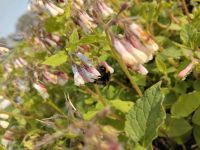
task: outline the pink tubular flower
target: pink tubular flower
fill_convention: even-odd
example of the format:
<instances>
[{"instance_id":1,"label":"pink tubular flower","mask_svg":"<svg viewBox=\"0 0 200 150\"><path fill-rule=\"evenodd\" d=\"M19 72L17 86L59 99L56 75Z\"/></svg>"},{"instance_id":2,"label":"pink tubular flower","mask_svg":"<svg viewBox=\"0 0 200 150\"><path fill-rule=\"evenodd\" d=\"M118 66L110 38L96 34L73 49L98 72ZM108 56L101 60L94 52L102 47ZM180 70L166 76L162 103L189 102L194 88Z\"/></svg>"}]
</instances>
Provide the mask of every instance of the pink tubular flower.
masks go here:
<instances>
[{"instance_id":1,"label":"pink tubular flower","mask_svg":"<svg viewBox=\"0 0 200 150\"><path fill-rule=\"evenodd\" d=\"M153 55L152 51L148 50L145 46L146 45L142 44L140 40L133 34L126 34L126 38L130 43L133 47L143 52L148 56L148 60L151 60L153 58L152 53Z\"/></svg>"},{"instance_id":2,"label":"pink tubular flower","mask_svg":"<svg viewBox=\"0 0 200 150\"><path fill-rule=\"evenodd\" d=\"M0 55L2 55L10 51L9 50L9 49L4 47L0 47Z\"/></svg>"},{"instance_id":3,"label":"pink tubular flower","mask_svg":"<svg viewBox=\"0 0 200 150\"><path fill-rule=\"evenodd\" d=\"M68 75L63 72L58 72L56 73L57 77L57 81L59 85L63 85L67 83L69 78Z\"/></svg>"},{"instance_id":4,"label":"pink tubular flower","mask_svg":"<svg viewBox=\"0 0 200 150\"><path fill-rule=\"evenodd\" d=\"M75 85L80 86L80 85L84 85L85 83L85 81L79 72L77 65L73 64L72 66L72 70L74 74L74 79Z\"/></svg>"},{"instance_id":5,"label":"pink tubular flower","mask_svg":"<svg viewBox=\"0 0 200 150\"><path fill-rule=\"evenodd\" d=\"M64 10L58 7L52 3L50 2L46 3L45 2L45 6L46 8L53 17L60 15L62 15L64 12Z\"/></svg>"},{"instance_id":6,"label":"pink tubular flower","mask_svg":"<svg viewBox=\"0 0 200 150\"><path fill-rule=\"evenodd\" d=\"M190 63L189 65L180 72L179 71L178 77L182 78L182 79L186 77L187 74L191 71L193 67L193 63Z\"/></svg>"},{"instance_id":7,"label":"pink tubular flower","mask_svg":"<svg viewBox=\"0 0 200 150\"><path fill-rule=\"evenodd\" d=\"M49 93L48 95L47 90L45 86L39 83L34 83L33 86L40 94L44 99L47 99L49 97Z\"/></svg>"},{"instance_id":8,"label":"pink tubular flower","mask_svg":"<svg viewBox=\"0 0 200 150\"><path fill-rule=\"evenodd\" d=\"M57 76L47 71L46 70L43 74L46 80L54 84L57 84Z\"/></svg>"},{"instance_id":9,"label":"pink tubular flower","mask_svg":"<svg viewBox=\"0 0 200 150\"><path fill-rule=\"evenodd\" d=\"M146 48L152 52L154 52L158 50L159 48L158 46L144 30L143 32L143 30L138 24L134 23L133 23L129 26L132 33L133 32L138 38L142 40Z\"/></svg>"},{"instance_id":10,"label":"pink tubular flower","mask_svg":"<svg viewBox=\"0 0 200 150\"><path fill-rule=\"evenodd\" d=\"M113 46L121 56L124 61L126 64L126 65L131 66L138 63L134 56L131 55L127 50L120 40L119 38L114 37L112 41L113 45Z\"/></svg>"},{"instance_id":11,"label":"pink tubular flower","mask_svg":"<svg viewBox=\"0 0 200 150\"><path fill-rule=\"evenodd\" d=\"M101 62L104 67L108 70L109 70L109 71L111 74L114 73L114 69L105 61Z\"/></svg>"},{"instance_id":12,"label":"pink tubular flower","mask_svg":"<svg viewBox=\"0 0 200 150\"><path fill-rule=\"evenodd\" d=\"M79 9L78 14L77 18L78 16L77 21L80 26L81 26L84 31L88 33L89 32L91 32L94 28L98 27L97 26L96 22L95 24L93 18L92 18L85 12L80 10Z\"/></svg>"},{"instance_id":13,"label":"pink tubular flower","mask_svg":"<svg viewBox=\"0 0 200 150\"><path fill-rule=\"evenodd\" d=\"M123 39L121 40L124 46L128 52L132 54L139 64L142 64L148 61L148 56L143 52L135 48L130 44L132 43L130 43L125 39Z\"/></svg>"},{"instance_id":14,"label":"pink tubular flower","mask_svg":"<svg viewBox=\"0 0 200 150\"><path fill-rule=\"evenodd\" d=\"M100 13L101 13L103 17L107 17L113 14L113 10L102 0L98 0L97 3L97 7Z\"/></svg>"},{"instance_id":15,"label":"pink tubular flower","mask_svg":"<svg viewBox=\"0 0 200 150\"><path fill-rule=\"evenodd\" d=\"M85 64L88 66L92 66L92 65L91 61L80 52L79 52L75 54L77 55L77 57Z\"/></svg>"},{"instance_id":16,"label":"pink tubular flower","mask_svg":"<svg viewBox=\"0 0 200 150\"><path fill-rule=\"evenodd\" d=\"M149 74L148 73L148 71L144 66L140 64L138 67L138 71L137 72L143 75Z\"/></svg>"},{"instance_id":17,"label":"pink tubular flower","mask_svg":"<svg viewBox=\"0 0 200 150\"><path fill-rule=\"evenodd\" d=\"M96 68L94 68L90 60L81 53L79 52L76 54L79 59L80 59L82 64L80 65L73 64L72 66L72 70L74 74L74 77L75 85L79 86L89 82L93 82L97 79L98 79L101 74L98 72Z\"/></svg>"},{"instance_id":18,"label":"pink tubular flower","mask_svg":"<svg viewBox=\"0 0 200 150\"><path fill-rule=\"evenodd\" d=\"M7 147L13 142L14 136L14 132L13 134L12 130L7 129L4 134L2 138L1 139L1 144L6 147Z\"/></svg>"},{"instance_id":19,"label":"pink tubular flower","mask_svg":"<svg viewBox=\"0 0 200 150\"><path fill-rule=\"evenodd\" d=\"M14 67L17 68L22 68L28 65L28 63L22 58L20 57L14 61Z\"/></svg>"},{"instance_id":20,"label":"pink tubular flower","mask_svg":"<svg viewBox=\"0 0 200 150\"><path fill-rule=\"evenodd\" d=\"M7 71L9 73L13 71L13 70L12 66L8 63L7 62L4 66L5 71Z\"/></svg>"}]
</instances>

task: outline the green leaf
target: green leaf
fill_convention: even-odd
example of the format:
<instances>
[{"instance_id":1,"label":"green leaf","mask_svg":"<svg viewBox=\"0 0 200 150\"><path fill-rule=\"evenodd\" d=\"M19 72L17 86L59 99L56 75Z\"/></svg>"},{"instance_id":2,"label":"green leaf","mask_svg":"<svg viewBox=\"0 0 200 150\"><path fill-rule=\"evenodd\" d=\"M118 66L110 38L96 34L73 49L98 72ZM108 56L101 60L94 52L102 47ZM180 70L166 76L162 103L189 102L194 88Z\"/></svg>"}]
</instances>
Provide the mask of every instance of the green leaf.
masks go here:
<instances>
[{"instance_id":1,"label":"green leaf","mask_svg":"<svg viewBox=\"0 0 200 150\"><path fill-rule=\"evenodd\" d=\"M177 137L185 134L191 130L192 128L190 124L184 119L174 119L174 118L170 120L170 122L167 132L168 130L169 135L172 137Z\"/></svg>"},{"instance_id":2,"label":"green leaf","mask_svg":"<svg viewBox=\"0 0 200 150\"><path fill-rule=\"evenodd\" d=\"M200 148L200 126L194 126L193 134L196 142Z\"/></svg>"},{"instance_id":3,"label":"green leaf","mask_svg":"<svg viewBox=\"0 0 200 150\"><path fill-rule=\"evenodd\" d=\"M146 148L138 144L134 147L134 150L146 150Z\"/></svg>"},{"instance_id":4,"label":"green leaf","mask_svg":"<svg viewBox=\"0 0 200 150\"><path fill-rule=\"evenodd\" d=\"M145 86L146 84L146 80L147 76L146 75L136 74L133 76L132 77L137 84L137 85L141 86Z\"/></svg>"},{"instance_id":5,"label":"green leaf","mask_svg":"<svg viewBox=\"0 0 200 150\"><path fill-rule=\"evenodd\" d=\"M193 26L189 24L185 25L182 29L180 33L180 37L183 43L184 44L192 48L193 48L193 49L198 47L200 42L200 34L197 29Z\"/></svg>"},{"instance_id":6,"label":"green leaf","mask_svg":"<svg viewBox=\"0 0 200 150\"><path fill-rule=\"evenodd\" d=\"M156 61L156 65L158 69L161 73L166 74L166 71L167 69L165 64L159 56L157 56L155 60Z\"/></svg>"},{"instance_id":7,"label":"green leaf","mask_svg":"<svg viewBox=\"0 0 200 150\"><path fill-rule=\"evenodd\" d=\"M124 113L127 113L133 105L133 102L129 101L123 101L119 99L118 100L114 100L110 101L111 105L116 109L119 110Z\"/></svg>"},{"instance_id":8,"label":"green leaf","mask_svg":"<svg viewBox=\"0 0 200 150\"><path fill-rule=\"evenodd\" d=\"M195 112L192 118L192 122L197 125L200 125L200 106Z\"/></svg>"},{"instance_id":9,"label":"green leaf","mask_svg":"<svg viewBox=\"0 0 200 150\"><path fill-rule=\"evenodd\" d=\"M83 114L83 118L86 120L90 120L99 112L97 110L93 110L91 111L86 112L88 113Z\"/></svg>"},{"instance_id":10,"label":"green leaf","mask_svg":"<svg viewBox=\"0 0 200 150\"><path fill-rule=\"evenodd\" d=\"M71 10L72 0L69 0L67 6L65 10L65 14L66 18L69 18L71 13Z\"/></svg>"},{"instance_id":11,"label":"green leaf","mask_svg":"<svg viewBox=\"0 0 200 150\"><path fill-rule=\"evenodd\" d=\"M78 29L74 29L72 33L69 38L70 42L70 43L74 43L78 42L79 38L79 36L77 30Z\"/></svg>"},{"instance_id":12,"label":"green leaf","mask_svg":"<svg viewBox=\"0 0 200 150\"><path fill-rule=\"evenodd\" d=\"M144 93L144 96L135 103L129 112L126 117L127 121L125 123L125 131L127 134L133 141L142 143L142 146L147 147L151 144L152 140L157 136L157 131L158 129L161 125L162 124L165 117L165 112L163 108L162 104L164 97L162 93L161 95L160 84L162 83L158 82L160 83L155 84Z\"/></svg>"},{"instance_id":13,"label":"green leaf","mask_svg":"<svg viewBox=\"0 0 200 150\"><path fill-rule=\"evenodd\" d=\"M196 91L200 91L200 80L195 80L193 84L193 86Z\"/></svg>"},{"instance_id":14,"label":"green leaf","mask_svg":"<svg viewBox=\"0 0 200 150\"><path fill-rule=\"evenodd\" d=\"M170 58L169 57L177 59L181 57L182 56L182 52L180 48L175 47L171 46L171 47L165 49L162 53L166 58Z\"/></svg>"},{"instance_id":15,"label":"green leaf","mask_svg":"<svg viewBox=\"0 0 200 150\"><path fill-rule=\"evenodd\" d=\"M182 95L178 98L177 103L176 101L172 107L171 112L173 116L173 117L178 118L183 117L187 117L189 115L199 107L200 103L200 92L195 92L197 91L186 94Z\"/></svg>"},{"instance_id":16,"label":"green leaf","mask_svg":"<svg viewBox=\"0 0 200 150\"><path fill-rule=\"evenodd\" d=\"M47 58L42 64L43 64L55 67L60 65L67 61L67 57L65 53L66 52L60 51L62 52L59 52L56 54Z\"/></svg>"}]
</instances>

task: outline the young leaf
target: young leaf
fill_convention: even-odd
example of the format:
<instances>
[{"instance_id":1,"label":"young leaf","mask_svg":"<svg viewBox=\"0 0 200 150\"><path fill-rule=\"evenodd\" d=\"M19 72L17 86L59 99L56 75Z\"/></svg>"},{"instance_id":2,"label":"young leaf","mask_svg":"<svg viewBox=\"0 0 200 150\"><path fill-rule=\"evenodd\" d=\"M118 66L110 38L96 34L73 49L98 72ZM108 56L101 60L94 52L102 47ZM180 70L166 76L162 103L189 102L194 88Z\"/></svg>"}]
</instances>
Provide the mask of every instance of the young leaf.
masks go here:
<instances>
[{"instance_id":1,"label":"young leaf","mask_svg":"<svg viewBox=\"0 0 200 150\"><path fill-rule=\"evenodd\" d=\"M192 118L192 122L197 125L200 125L200 106L195 112Z\"/></svg>"},{"instance_id":2,"label":"young leaf","mask_svg":"<svg viewBox=\"0 0 200 150\"><path fill-rule=\"evenodd\" d=\"M185 120L183 119L171 119L170 122L168 129L168 132L171 137L177 137L183 135L192 129L191 125Z\"/></svg>"},{"instance_id":3,"label":"young leaf","mask_svg":"<svg viewBox=\"0 0 200 150\"><path fill-rule=\"evenodd\" d=\"M58 66L62 64L67 61L67 57L65 53L66 52L60 51L62 52L59 52L56 54L47 58L42 64L48 65L54 67Z\"/></svg>"},{"instance_id":4,"label":"young leaf","mask_svg":"<svg viewBox=\"0 0 200 150\"><path fill-rule=\"evenodd\" d=\"M69 38L70 39L70 43L74 43L73 44L77 42L78 42L79 38L77 30L78 29L74 29L72 33Z\"/></svg>"},{"instance_id":5,"label":"young leaf","mask_svg":"<svg viewBox=\"0 0 200 150\"><path fill-rule=\"evenodd\" d=\"M162 123L165 117L165 112L163 108L162 104L164 97L162 93L161 95L160 84L162 83L158 82L160 83L155 84L144 93L144 96L135 103L129 112L126 117L127 120L125 124L125 131L130 137L130 138L136 142L138 142L142 143L142 146L146 147L150 146L150 145L152 141L157 135L157 131L160 126Z\"/></svg>"},{"instance_id":6,"label":"young leaf","mask_svg":"<svg viewBox=\"0 0 200 150\"><path fill-rule=\"evenodd\" d=\"M180 96L178 100L174 104L172 107L171 112L173 116L173 117L177 118L186 117L189 115L199 107L200 103L200 92L196 92L196 91L191 93L185 94Z\"/></svg>"},{"instance_id":7,"label":"young leaf","mask_svg":"<svg viewBox=\"0 0 200 150\"><path fill-rule=\"evenodd\" d=\"M196 142L198 145L199 147L200 145L200 126L194 126L193 134Z\"/></svg>"},{"instance_id":8,"label":"young leaf","mask_svg":"<svg viewBox=\"0 0 200 150\"><path fill-rule=\"evenodd\" d=\"M157 56L155 60L156 61L156 65L158 69L161 73L166 74L166 69L167 71L166 66L165 64L159 56Z\"/></svg>"},{"instance_id":9,"label":"young leaf","mask_svg":"<svg viewBox=\"0 0 200 150\"><path fill-rule=\"evenodd\" d=\"M133 102L129 101L123 101L119 99L115 100L110 101L112 106L116 109L122 111L120 112L126 113L130 110L133 105Z\"/></svg>"}]
</instances>

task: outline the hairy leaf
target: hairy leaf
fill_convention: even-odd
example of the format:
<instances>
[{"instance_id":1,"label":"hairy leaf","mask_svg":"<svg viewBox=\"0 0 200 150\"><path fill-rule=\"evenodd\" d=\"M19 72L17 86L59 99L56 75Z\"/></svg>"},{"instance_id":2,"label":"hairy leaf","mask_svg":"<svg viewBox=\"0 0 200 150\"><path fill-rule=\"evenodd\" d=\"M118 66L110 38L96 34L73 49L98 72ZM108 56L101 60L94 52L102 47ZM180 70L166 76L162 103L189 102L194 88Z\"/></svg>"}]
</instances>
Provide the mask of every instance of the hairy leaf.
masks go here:
<instances>
[{"instance_id":1,"label":"hairy leaf","mask_svg":"<svg viewBox=\"0 0 200 150\"><path fill-rule=\"evenodd\" d=\"M157 131L160 126L165 118L165 114L164 110L162 106L163 98L164 98L162 94L161 95L160 84L161 83L157 83L146 91L144 94L144 96L135 103L129 112L126 116L127 120L125 124L125 129L126 133L130 136L133 141L142 143L142 146L146 146L145 147L149 146L152 141L157 135Z\"/></svg>"}]
</instances>

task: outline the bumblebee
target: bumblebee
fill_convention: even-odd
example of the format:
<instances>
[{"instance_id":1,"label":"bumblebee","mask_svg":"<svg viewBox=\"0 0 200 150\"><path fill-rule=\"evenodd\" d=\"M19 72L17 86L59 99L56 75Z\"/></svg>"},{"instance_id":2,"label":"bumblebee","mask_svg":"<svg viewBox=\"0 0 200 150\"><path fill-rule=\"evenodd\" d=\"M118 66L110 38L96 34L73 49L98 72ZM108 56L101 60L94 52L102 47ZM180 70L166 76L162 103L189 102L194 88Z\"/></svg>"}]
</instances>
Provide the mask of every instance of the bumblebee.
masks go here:
<instances>
[{"instance_id":1,"label":"bumblebee","mask_svg":"<svg viewBox=\"0 0 200 150\"><path fill-rule=\"evenodd\" d=\"M109 82L111 74L109 70L105 67L103 65L99 65L99 67L98 65L96 69L100 72L99 73L102 75L97 79L96 79L94 83L102 85L105 85Z\"/></svg>"}]
</instances>

